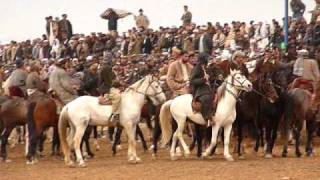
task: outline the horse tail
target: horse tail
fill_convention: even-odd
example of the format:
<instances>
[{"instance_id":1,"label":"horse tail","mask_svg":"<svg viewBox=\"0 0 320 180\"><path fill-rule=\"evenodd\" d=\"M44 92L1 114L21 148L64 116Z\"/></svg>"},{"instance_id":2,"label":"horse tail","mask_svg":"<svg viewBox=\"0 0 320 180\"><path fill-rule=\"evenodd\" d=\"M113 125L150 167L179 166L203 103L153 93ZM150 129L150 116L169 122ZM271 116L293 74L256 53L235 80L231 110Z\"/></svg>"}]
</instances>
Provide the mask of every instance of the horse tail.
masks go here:
<instances>
[{"instance_id":1,"label":"horse tail","mask_svg":"<svg viewBox=\"0 0 320 180\"><path fill-rule=\"evenodd\" d=\"M64 107L61 112L60 115L58 125L58 129L60 141L65 158L66 163L68 163L69 160L70 148L68 144L66 139L67 133L67 128L69 119L67 107Z\"/></svg>"},{"instance_id":2,"label":"horse tail","mask_svg":"<svg viewBox=\"0 0 320 180\"><path fill-rule=\"evenodd\" d=\"M172 116L170 111L170 107L172 102L172 100L170 100L166 102L161 106L160 115L159 114L160 119L160 123L162 134L162 140L161 140L164 145L168 143L170 141L172 134Z\"/></svg>"},{"instance_id":3,"label":"horse tail","mask_svg":"<svg viewBox=\"0 0 320 180\"><path fill-rule=\"evenodd\" d=\"M27 114L27 119L28 131L30 137L30 134L35 132L35 126L34 115L34 111L36 106L36 102L33 102L28 105Z\"/></svg>"}]
</instances>

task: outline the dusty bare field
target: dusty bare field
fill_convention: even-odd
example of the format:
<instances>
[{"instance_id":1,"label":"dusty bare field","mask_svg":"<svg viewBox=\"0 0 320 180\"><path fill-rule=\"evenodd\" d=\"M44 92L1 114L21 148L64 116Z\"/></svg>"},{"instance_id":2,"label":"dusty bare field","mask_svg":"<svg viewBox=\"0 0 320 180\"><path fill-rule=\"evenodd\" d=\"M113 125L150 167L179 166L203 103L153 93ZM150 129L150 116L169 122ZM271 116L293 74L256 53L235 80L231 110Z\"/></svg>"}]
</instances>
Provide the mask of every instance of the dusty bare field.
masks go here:
<instances>
[{"instance_id":1,"label":"dusty bare field","mask_svg":"<svg viewBox=\"0 0 320 180\"><path fill-rule=\"evenodd\" d=\"M39 160L38 164L26 166L23 150L23 145L19 145L14 149L9 149L9 158L14 161L10 163L0 163L0 180L25 180L48 179L52 180L67 179L83 179L87 180L102 179L106 180L111 179L152 179L154 180L159 179L163 180L170 179L189 179L193 180L204 179L223 179L250 180L265 179L267 180L280 179L286 180L299 179L309 180L320 179L320 149L318 145L315 151L315 156L310 158L309 157L295 158L294 156L293 147L290 147L289 158L280 158L281 148L278 144L274 153L276 156L272 159L264 159L261 152L257 155L251 154L251 148L247 150L246 159L233 162L226 162L221 154L216 155L211 159L202 160L197 158L194 151L190 158L186 159L182 157L177 161L171 161L169 158L169 152L165 149L161 149L156 160L152 159L151 152L143 153L142 148L139 143L139 154L143 161L143 164L131 165L127 163L126 150L126 143L123 143L123 149L119 151L116 157L113 157L111 153L111 145L104 140L100 140L101 151L94 151L96 155L94 159L87 161L87 168L69 168L65 166L63 161L55 159L49 155L49 144L46 145L46 156ZM221 148L217 151L222 152Z\"/></svg>"}]
</instances>

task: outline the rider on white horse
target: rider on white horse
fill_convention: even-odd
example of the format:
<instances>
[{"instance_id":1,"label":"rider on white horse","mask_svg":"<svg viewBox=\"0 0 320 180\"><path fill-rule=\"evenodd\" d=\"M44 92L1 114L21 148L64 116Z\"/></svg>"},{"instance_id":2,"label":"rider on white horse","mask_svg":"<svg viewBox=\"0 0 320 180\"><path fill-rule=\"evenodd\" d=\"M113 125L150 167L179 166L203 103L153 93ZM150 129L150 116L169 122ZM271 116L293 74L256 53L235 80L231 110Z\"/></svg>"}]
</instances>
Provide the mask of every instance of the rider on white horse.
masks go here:
<instances>
[{"instance_id":1,"label":"rider on white horse","mask_svg":"<svg viewBox=\"0 0 320 180\"><path fill-rule=\"evenodd\" d=\"M208 59L209 57L206 53L201 53L198 58L198 62L197 64L193 69L190 76L190 83L194 100L194 101L202 103L201 104L201 113L204 119L208 122L211 120L213 107L213 92L210 86L209 77L209 76L206 71L206 67L208 63Z\"/></svg>"}]
</instances>

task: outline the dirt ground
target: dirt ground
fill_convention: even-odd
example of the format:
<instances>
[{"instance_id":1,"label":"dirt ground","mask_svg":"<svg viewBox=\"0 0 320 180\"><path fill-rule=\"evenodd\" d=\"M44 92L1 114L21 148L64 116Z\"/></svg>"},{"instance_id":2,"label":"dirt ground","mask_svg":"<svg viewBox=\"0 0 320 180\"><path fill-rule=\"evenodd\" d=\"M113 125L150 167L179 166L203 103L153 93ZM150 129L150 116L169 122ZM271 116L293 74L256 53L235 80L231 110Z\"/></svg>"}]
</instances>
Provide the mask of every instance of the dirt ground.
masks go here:
<instances>
[{"instance_id":1,"label":"dirt ground","mask_svg":"<svg viewBox=\"0 0 320 180\"><path fill-rule=\"evenodd\" d=\"M0 180L25 180L29 179L34 180L39 179L43 180L48 179L52 180L67 179L79 179L90 180L101 179L105 180L114 179L151 179L155 180L159 179L163 180L168 179L188 179L192 180L209 179L218 179L255 180L262 179L271 180L275 179L286 180L300 179L309 180L320 179L320 149L318 145L315 150L315 156L310 158L309 157L295 158L294 156L293 147L290 147L289 153L289 157L285 159L280 157L281 151L281 146L277 145L274 153L275 157L272 159L264 159L262 152L255 155L251 152L251 148L247 149L246 160L238 160L234 154L236 162L226 162L221 154L222 150L220 147L217 154L213 158L204 160L197 158L194 151L191 157L187 159L183 157L176 161L171 161L169 157L169 151L165 149L161 149L156 160L152 159L151 152L143 153L140 143L138 145L138 153L143 161L141 164L133 165L127 163L127 146L124 142L121 150L119 150L117 156L113 157L111 151L111 145L104 139L100 139L101 151L95 151L95 158L91 160L87 161L87 168L69 168L65 166L63 161L55 159L49 155L49 143L46 144L46 156L38 161L39 163L32 165L25 165L24 148L22 144L13 149L9 149L9 157L14 162L8 163L0 163Z\"/></svg>"}]
</instances>

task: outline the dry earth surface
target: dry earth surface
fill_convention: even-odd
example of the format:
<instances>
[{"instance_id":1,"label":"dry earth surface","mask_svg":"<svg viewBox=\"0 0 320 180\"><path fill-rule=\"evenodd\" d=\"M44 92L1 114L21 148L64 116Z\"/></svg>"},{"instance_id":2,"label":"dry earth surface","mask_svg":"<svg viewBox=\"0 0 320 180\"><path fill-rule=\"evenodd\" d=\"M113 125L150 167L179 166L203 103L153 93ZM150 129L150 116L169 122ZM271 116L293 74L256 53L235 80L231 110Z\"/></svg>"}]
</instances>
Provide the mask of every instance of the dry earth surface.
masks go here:
<instances>
[{"instance_id":1,"label":"dry earth surface","mask_svg":"<svg viewBox=\"0 0 320 180\"><path fill-rule=\"evenodd\" d=\"M226 162L221 154L222 151L220 147L217 155L210 159L203 160L196 157L194 151L191 157L187 159L182 157L177 161L171 161L169 157L169 151L165 149L161 149L157 159L152 159L150 152L143 153L140 143L138 145L138 152L143 161L141 164L133 165L127 163L127 145L124 138L122 150L119 150L117 156L113 157L111 151L111 145L104 139L100 139L101 151L95 151L95 158L91 160L87 161L87 168L69 168L65 166L63 161L57 159L49 156L49 150L50 144L46 143L46 156L38 161L39 163L32 165L26 165L23 151L24 149L23 145L19 145L13 149L9 149L9 157L14 162L8 163L0 162L0 180L34 180L39 179L43 180L76 179L92 180L99 179L107 180L112 179L154 179L152 180L181 179L199 180L202 179L215 179L258 180L262 179L271 180L275 179L284 180L291 180L300 179L309 180L320 179L320 149L318 145L315 150L315 156L310 158L309 157L295 158L292 145L290 149L288 158L280 158L281 146L277 145L274 153L275 157L272 159L264 159L262 151L255 155L250 151L253 148L247 149L246 160L237 160L234 162ZM301 146L301 150L305 149Z\"/></svg>"}]
</instances>

